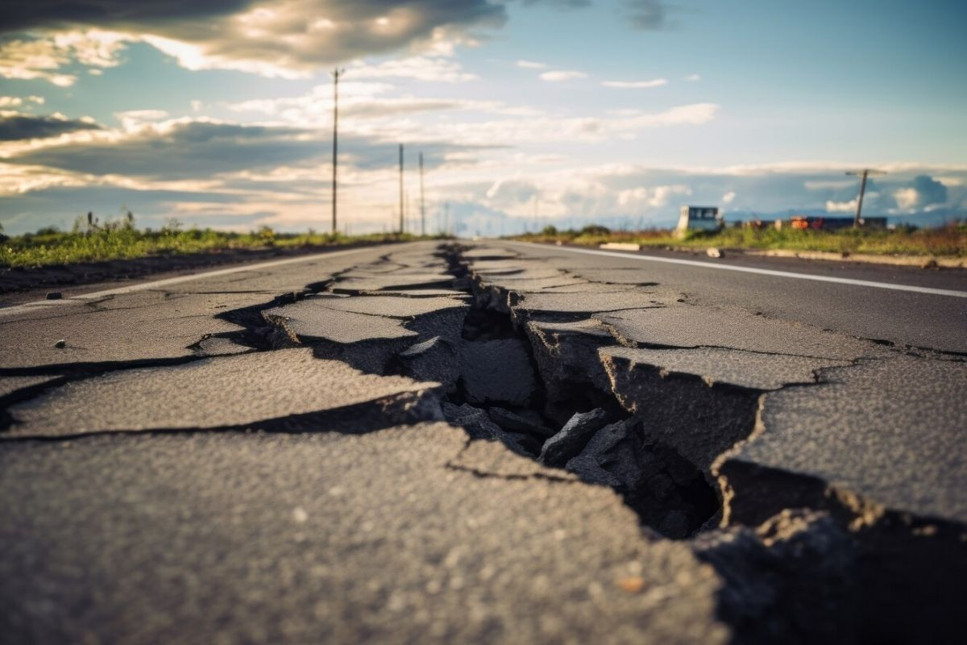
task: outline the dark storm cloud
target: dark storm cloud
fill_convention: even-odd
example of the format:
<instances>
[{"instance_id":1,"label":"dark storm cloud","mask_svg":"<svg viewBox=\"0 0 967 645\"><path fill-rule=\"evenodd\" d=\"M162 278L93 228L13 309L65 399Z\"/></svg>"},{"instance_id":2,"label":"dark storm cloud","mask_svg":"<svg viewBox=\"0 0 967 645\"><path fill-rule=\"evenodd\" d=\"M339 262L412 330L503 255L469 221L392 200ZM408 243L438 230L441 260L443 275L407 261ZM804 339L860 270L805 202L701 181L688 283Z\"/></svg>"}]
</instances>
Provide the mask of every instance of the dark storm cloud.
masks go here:
<instances>
[{"instance_id":1,"label":"dark storm cloud","mask_svg":"<svg viewBox=\"0 0 967 645\"><path fill-rule=\"evenodd\" d=\"M33 0L29 2L15 1L0 4L0 31L11 32L34 28L54 28L72 25L89 25L94 26L147 24L206 18L234 13L252 4L253 0L69 0Z\"/></svg>"},{"instance_id":2,"label":"dark storm cloud","mask_svg":"<svg viewBox=\"0 0 967 645\"><path fill-rule=\"evenodd\" d=\"M525 6L542 4L545 5L549 5L561 8L581 8L589 6L592 4L591 0L522 0Z\"/></svg>"},{"instance_id":3,"label":"dark storm cloud","mask_svg":"<svg viewBox=\"0 0 967 645\"><path fill-rule=\"evenodd\" d=\"M8 160L9 163L31 164L97 175L114 174L137 177L175 179L193 178L202 179L218 173L288 164L323 155L325 151L322 141L305 140L297 137L302 131L289 128L270 128L258 126L244 126L206 122L185 122L162 131L148 130L121 141L79 142L31 151Z\"/></svg>"},{"instance_id":4,"label":"dark storm cloud","mask_svg":"<svg viewBox=\"0 0 967 645\"><path fill-rule=\"evenodd\" d=\"M0 116L0 141L13 141L46 138L53 137L64 133L82 130L92 130L101 129L98 125L84 121L47 116L19 115Z\"/></svg>"},{"instance_id":5,"label":"dark storm cloud","mask_svg":"<svg viewBox=\"0 0 967 645\"><path fill-rule=\"evenodd\" d=\"M251 1L229 0L166 3L155 0L146 3L115 0L80 0L76 2L40 0L32 3L7 3L0 11L0 31L14 32L29 29L62 29L74 26L95 26L138 35L147 34L189 43L200 48L203 53L221 61L239 61L303 70L375 54L390 52L430 38L439 27L461 31L475 27L500 27L507 18L504 5L490 0L276 0ZM256 7L270 10L241 20L235 19Z\"/></svg>"},{"instance_id":6,"label":"dark storm cloud","mask_svg":"<svg viewBox=\"0 0 967 645\"><path fill-rule=\"evenodd\" d=\"M249 126L203 121L190 121L134 133L119 141L75 142L28 151L5 161L11 164L36 165L94 175L117 175L160 180L207 179L218 174L325 162L331 153L328 133L284 127ZM364 171L394 166L397 162L397 143L386 143L373 138L349 135L340 138L344 164ZM473 147L445 145L429 142L412 142L411 150L423 150L430 167L451 152L469 150ZM260 183L260 189L267 190L268 183Z\"/></svg>"},{"instance_id":7,"label":"dark storm cloud","mask_svg":"<svg viewBox=\"0 0 967 645\"><path fill-rule=\"evenodd\" d=\"M935 204L942 204L946 202L948 197L948 191L946 186L927 175L919 175L912 180L911 187L915 189L918 197L916 207L923 207Z\"/></svg>"},{"instance_id":8,"label":"dark storm cloud","mask_svg":"<svg viewBox=\"0 0 967 645\"><path fill-rule=\"evenodd\" d=\"M643 30L658 30L668 26L669 5L662 0L624 0L626 13L633 27Z\"/></svg>"}]
</instances>

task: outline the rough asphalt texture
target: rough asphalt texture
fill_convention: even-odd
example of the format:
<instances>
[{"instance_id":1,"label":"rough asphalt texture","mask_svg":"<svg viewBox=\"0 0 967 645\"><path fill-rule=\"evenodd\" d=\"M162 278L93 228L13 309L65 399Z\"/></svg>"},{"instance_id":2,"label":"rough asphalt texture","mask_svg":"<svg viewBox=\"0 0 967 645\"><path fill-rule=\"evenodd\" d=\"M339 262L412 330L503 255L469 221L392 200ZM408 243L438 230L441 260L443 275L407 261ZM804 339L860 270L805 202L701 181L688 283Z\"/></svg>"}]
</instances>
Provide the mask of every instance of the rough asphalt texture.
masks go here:
<instances>
[{"instance_id":1,"label":"rough asphalt texture","mask_svg":"<svg viewBox=\"0 0 967 645\"><path fill-rule=\"evenodd\" d=\"M949 640L966 628L958 610L967 596L967 518L965 312L934 296L889 295L923 312L924 328L908 325L904 311L890 330L864 313L848 319L824 302L872 302L861 288L834 288L810 306L783 285L756 301L761 277L732 276L727 286L713 272L689 282L688 271L494 242L461 249L421 243L371 249L98 298L0 311L0 422L0 642L495 642L832 642Z\"/></svg>"}]
</instances>

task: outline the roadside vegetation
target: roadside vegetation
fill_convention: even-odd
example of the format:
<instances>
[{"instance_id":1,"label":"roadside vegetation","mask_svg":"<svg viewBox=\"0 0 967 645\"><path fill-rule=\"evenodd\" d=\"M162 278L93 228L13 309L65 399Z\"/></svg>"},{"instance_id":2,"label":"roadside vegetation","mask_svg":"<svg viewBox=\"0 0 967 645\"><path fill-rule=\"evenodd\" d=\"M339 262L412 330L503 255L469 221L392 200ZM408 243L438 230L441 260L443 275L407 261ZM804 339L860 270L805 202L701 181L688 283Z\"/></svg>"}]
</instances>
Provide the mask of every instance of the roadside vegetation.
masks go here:
<instances>
[{"instance_id":1,"label":"roadside vegetation","mask_svg":"<svg viewBox=\"0 0 967 645\"><path fill-rule=\"evenodd\" d=\"M593 246L610 242L636 243L644 247L684 248L688 249L723 248L829 252L853 254L902 255L967 258L967 222L957 222L943 227L929 228L899 227L893 230L857 229L846 229L835 231L762 228L726 228L718 232L691 232L683 238L675 237L671 230L612 231L602 226L592 225L579 230L558 230L552 226L545 227L540 233L525 234L514 238L525 241Z\"/></svg>"},{"instance_id":2,"label":"roadside vegetation","mask_svg":"<svg viewBox=\"0 0 967 645\"><path fill-rule=\"evenodd\" d=\"M378 234L349 236L318 233L311 230L305 233L279 233L268 227L245 233L239 233L193 228L186 229L177 220L170 220L159 230L142 230L135 227L133 214L128 213L121 218L101 223L90 214L75 221L72 231L66 232L53 228L45 228L33 233L8 237L0 234L0 267L34 267L152 256L177 255L207 252L219 252L243 249L292 248L305 247L310 248L417 239L414 235Z\"/></svg>"}]
</instances>

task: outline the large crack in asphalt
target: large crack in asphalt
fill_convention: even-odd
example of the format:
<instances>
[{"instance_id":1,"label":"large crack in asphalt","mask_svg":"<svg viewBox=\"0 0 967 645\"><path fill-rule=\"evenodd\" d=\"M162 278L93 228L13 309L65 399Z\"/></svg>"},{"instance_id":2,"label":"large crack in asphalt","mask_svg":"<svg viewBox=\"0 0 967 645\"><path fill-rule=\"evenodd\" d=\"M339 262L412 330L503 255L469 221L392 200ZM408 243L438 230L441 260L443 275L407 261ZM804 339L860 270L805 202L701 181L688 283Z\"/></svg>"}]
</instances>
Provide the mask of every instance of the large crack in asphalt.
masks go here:
<instances>
[{"instance_id":1,"label":"large crack in asphalt","mask_svg":"<svg viewBox=\"0 0 967 645\"><path fill-rule=\"evenodd\" d=\"M857 359L745 349L754 361L785 362L784 379L762 379L762 387L736 385L659 365L637 362L615 345L668 352L723 352L714 358L725 363L736 348L658 343L625 338L607 325L589 324L587 314L543 311L536 315L517 305L527 298L510 287L493 284L453 247L447 256L454 275L470 277L475 314L467 317L470 338L481 329L498 337L522 339L539 385L527 403L532 422L529 437L524 425L489 431L515 451L578 474L586 482L613 486L646 524L670 537L688 537L697 555L714 567L724 581L719 600L720 617L734 628L734 642L942 642L967 628L960 606L967 595L967 532L962 524L890 510L815 477L723 458L764 427L761 415L766 394L791 387L806 388L822 383L825 366L856 367ZM477 434L487 435L485 417L469 415L450 419ZM580 441L570 446L570 460L546 458L579 427ZM474 258L476 262L509 260L500 255ZM546 426L561 428L565 429L548 437ZM545 440L539 451L527 440ZM487 415L499 425L504 413ZM605 449L581 456L588 446Z\"/></svg>"},{"instance_id":2,"label":"large crack in asphalt","mask_svg":"<svg viewBox=\"0 0 967 645\"><path fill-rule=\"evenodd\" d=\"M591 484L612 487L647 528L669 538L687 540L699 558L711 564L724 582L719 597L719 617L733 628L735 642L880 642L941 641L965 627L961 612L967 569L963 525L885 509L819 478L722 458L763 428L762 411L766 394L789 387L810 387L823 381L814 361L851 367L856 361L831 356L743 350L765 364L786 362L784 374L797 374L796 379L763 380L773 386L736 385L677 370L665 353L704 352L710 361L736 349L717 345L678 345L624 336L618 319L600 320L584 312L545 310L535 313L519 306L524 296L510 287L493 284L472 263L506 260L502 255L466 257L466 249L452 244L436 253L440 272L427 268L398 284L378 277L396 267L388 255L366 267L356 266L261 304L223 312L217 316L241 329L200 338L188 357L2 370L5 377L50 377L3 395L4 430L17 426L8 409L61 387L135 369L166 368L232 359L209 351L212 343L227 342L257 353L310 348L315 360L339 362L370 375L440 383L439 387L338 406L213 427L113 429L111 433L144 432L366 432L443 418L467 431L467 444L445 467L475 477L542 481L560 485ZM486 462L495 445L537 462L532 469L500 470ZM373 298L412 299L403 313L379 313ZM103 434L107 431L51 436L56 440ZM651 352L648 364L636 360L634 351ZM313 319L309 309L326 314L323 322ZM610 315L636 309L614 307Z\"/></svg>"}]
</instances>

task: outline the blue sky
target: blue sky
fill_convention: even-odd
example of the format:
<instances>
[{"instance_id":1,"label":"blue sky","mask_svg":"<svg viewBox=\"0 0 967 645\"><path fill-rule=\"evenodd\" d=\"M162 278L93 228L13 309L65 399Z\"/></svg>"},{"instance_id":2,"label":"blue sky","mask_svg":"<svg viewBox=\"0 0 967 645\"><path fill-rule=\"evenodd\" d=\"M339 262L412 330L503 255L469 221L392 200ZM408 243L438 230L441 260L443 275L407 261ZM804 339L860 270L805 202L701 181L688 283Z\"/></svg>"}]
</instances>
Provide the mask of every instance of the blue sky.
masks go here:
<instances>
[{"instance_id":1,"label":"blue sky","mask_svg":"<svg viewBox=\"0 0 967 645\"><path fill-rule=\"evenodd\" d=\"M853 167L881 168L863 203L865 213L928 224L967 216L967 42L962 36L967 10L960 2L837 1L587 0L218 0L214 2L78 0L69 16L55 0L38 0L0 9L0 220L8 233L54 225L64 228L88 209L109 218L130 207L141 226L159 226L170 217L192 225L248 230L266 224L286 231L328 228L332 90L328 71L337 65L347 70L341 87L340 228L352 232L388 229L397 218L396 145L407 145L407 215L417 214L417 152L424 152L430 230L441 224L445 206L462 233L507 233L550 223L562 225L662 226L672 224L682 203L717 204L733 219L800 212L850 215L855 205L857 183L843 173Z\"/></svg>"}]
</instances>

